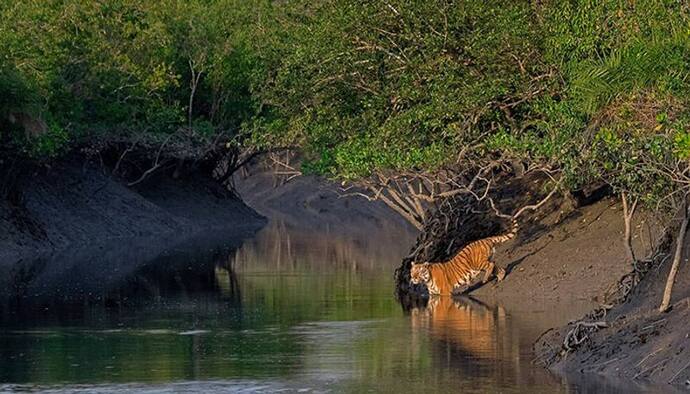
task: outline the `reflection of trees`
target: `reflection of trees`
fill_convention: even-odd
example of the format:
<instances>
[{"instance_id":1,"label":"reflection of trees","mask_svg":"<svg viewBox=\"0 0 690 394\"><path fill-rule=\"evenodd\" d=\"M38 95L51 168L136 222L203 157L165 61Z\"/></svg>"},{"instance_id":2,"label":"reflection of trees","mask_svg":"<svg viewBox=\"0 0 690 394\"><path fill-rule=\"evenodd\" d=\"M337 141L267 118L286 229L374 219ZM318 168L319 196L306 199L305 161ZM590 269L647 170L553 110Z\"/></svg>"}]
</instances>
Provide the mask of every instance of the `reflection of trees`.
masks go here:
<instances>
[{"instance_id":1,"label":"reflection of trees","mask_svg":"<svg viewBox=\"0 0 690 394\"><path fill-rule=\"evenodd\" d=\"M232 263L233 259L232 255L227 256L223 261L215 265L214 271L216 284L224 297L233 301L238 305L241 305L241 296L240 285L234 268Z\"/></svg>"},{"instance_id":2,"label":"reflection of trees","mask_svg":"<svg viewBox=\"0 0 690 394\"><path fill-rule=\"evenodd\" d=\"M229 263L235 250L226 246L210 248L203 246L170 250L163 255L132 262L128 271L97 284L87 282L90 275L76 276L74 272L84 272L94 260L61 261L51 262L44 269L54 269L48 273L35 263L15 267L16 272L0 297L0 325L5 331L0 330L0 381L25 382L59 382L73 380L77 375L95 382L108 381L161 381L241 376L288 375L300 367L300 359L290 360L289 355L302 353L302 345L289 335L279 335L263 328L274 312L270 310L263 316L245 315L241 307L242 295L240 280ZM178 335L182 332L195 329L208 330L204 335ZM96 260L100 267L107 266L108 261ZM51 328L64 325L64 329Z\"/></svg>"},{"instance_id":3,"label":"reflection of trees","mask_svg":"<svg viewBox=\"0 0 690 394\"><path fill-rule=\"evenodd\" d=\"M271 222L252 239L245 242L225 264L216 269L223 282L229 283L227 275L236 273L243 301L256 306L258 310L267 313L266 319L273 319L285 324L313 319L344 320L388 316L395 307L394 300L389 299L392 280L392 268L398 263L401 252L401 245L394 233L352 233L344 234L331 228L312 229L298 228L277 219Z\"/></svg>"},{"instance_id":4,"label":"reflection of trees","mask_svg":"<svg viewBox=\"0 0 690 394\"><path fill-rule=\"evenodd\" d=\"M340 229L329 226L318 229L297 227L280 220L273 220L254 237L246 242L238 249L234 259L235 268L239 271L265 272L322 271L333 271L340 268L347 268L353 271L378 269L392 267L399 262L405 244L400 240L406 232L391 226L375 232L344 232Z\"/></svg>"},{"instance_id":5,"label":"reflection of trees","mask_svg":"<svg viewBox=\"0 0 690 394\"><path fill-rule=\"evenodd\" d=\"M290 335L277 335L260 329L226 332L216 330L204 335L178 335L184 328L175 326L179 322L172 322L170 332L151 333L146 330L127 330L113 332L94 330L78 332L69 329L65 332L44 330L34 333L0 333L0 382L16 382L49 383L82 380L94 383L103 382L129 382L191 380L240 377L250 379L265 376L288 376L301 368L301 360L289 357L304 352L303 345ZM159 324L170 323L159 319ZM207 319L213 319L212 313Z\"/></svg>"},{"instance_id":6,"label":"reflection of trees","mask_svg":"<svg viewBox=\"0 0 690 394\"><path fill-rule=\"evenodd\" d=\"M376 239L366 234L339 236L337 231L300 231L283 223L275 223L255 239L248 240L239 252L233 249L234 244L219 247L206 243L165 249L164 255L156 245L132 244L55 257L40 265L28 264L17 271L10 282L19 290L8 293L26 295L0 323L18 320L25 326L73 325L87 327L125 327L124 332L62 335L60 330L44 337L20 335L14 337L0 336L0 348L5 349L0 365L0 380L70 380L70 364L80 364L81 374L99 380L193 379L205 376L220 377L292 374L305 360L293 355L306 353L290 327L305 321L365 319L391 315L397 309L384 278L389 280L391 268L398 262L400 245L392 234ZM209 330L209 334L197 336L180 336L176 333L195 328ZM171 330L166 334L147 334L146 329ZM11 357L25 353L25 363ZM120 371L121 377L109 376L110 371ZM242 308L242 304L252 305L251 310ZM363 269L372 274L359 275Z\"/></svg>"},{"instance_id":7,"label":"reflection of trees","mask_svg":"<svg viewBox=\"0 0 690 394\"><path fill-rule=\"evenodd\" d=\"M28 296L29 287L39 273L45 268L46 262L45 257L31 262L19 261L0 271L0 322L13 318L9 315L12 310L16 310L22 299Z\"/></svg>"}]
</instances>

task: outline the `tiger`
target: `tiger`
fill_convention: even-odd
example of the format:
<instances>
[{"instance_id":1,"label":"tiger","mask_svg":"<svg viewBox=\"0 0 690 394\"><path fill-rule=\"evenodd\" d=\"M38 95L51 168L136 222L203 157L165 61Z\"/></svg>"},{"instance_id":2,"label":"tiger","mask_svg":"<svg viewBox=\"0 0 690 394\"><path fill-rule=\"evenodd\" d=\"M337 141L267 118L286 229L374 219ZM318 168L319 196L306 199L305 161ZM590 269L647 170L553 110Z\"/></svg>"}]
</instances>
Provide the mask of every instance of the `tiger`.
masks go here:
<instances>
[{"instance_id":1,"label":"tiger","mask_svg":"<svg viewBox=\"0 0 690 394\"><path fill-rule=\"evenodd\" d=\"M438 263L431 263L427 262L421 263L412 262L410 274L412 284L425 283L430 295L449 295L464 291L472 285L473 280L483 271L482 283L488 282L494 275L499 282L505 278L506 273L504 269L496 266L492 260L496 245L512 239L517 235L518 223L513 219L510 231L504 234L490 237L475 241L462 248L454 257L447 261Z\"/></svg>"}]
</instances>

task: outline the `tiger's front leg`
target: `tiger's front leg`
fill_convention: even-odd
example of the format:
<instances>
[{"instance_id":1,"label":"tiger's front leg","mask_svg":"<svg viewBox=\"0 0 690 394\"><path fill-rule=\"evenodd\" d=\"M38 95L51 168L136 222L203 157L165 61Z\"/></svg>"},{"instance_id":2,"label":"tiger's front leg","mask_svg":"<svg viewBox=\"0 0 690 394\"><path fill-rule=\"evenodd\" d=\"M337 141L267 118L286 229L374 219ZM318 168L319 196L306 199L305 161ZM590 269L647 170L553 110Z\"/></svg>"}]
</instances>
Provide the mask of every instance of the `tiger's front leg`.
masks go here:
<instances>
[{"instance_id":1,"label":"tiger's front leg","mask_svg":"<svg viewBox=\"0 0 690 394\"><path fill-rule=\"evenodd\" d=\"M500 282L505 278L506 274L506 272L504 268L496 267L496 273L497 281Z\"/></svg>"},{"instance_id":2,"label":"tiger's front leg","mask_svg":"<svg viewBox=\"0 0 690 394\"><path fill-rule=\"evenodd\" d=\"M484 284L488 282L492 277L496 268L495 264L493 262L489 261L487 266L484 271L484 275L482 281ZM502 277L501 279L498 280L502 280Z\"/></svg>"}]
</instances>

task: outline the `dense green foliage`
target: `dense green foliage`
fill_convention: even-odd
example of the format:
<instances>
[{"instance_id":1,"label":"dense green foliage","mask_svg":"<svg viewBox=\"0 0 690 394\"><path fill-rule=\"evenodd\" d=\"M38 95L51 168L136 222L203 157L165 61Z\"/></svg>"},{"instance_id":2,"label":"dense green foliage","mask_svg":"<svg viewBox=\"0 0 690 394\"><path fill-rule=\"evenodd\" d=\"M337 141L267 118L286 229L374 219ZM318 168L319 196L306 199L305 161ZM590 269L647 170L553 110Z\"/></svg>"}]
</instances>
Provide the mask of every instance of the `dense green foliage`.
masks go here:
<instances>
[{"instance_id":1,"label":"dense green foliage","mask_svg":"<svg viewBox=\"0 0 690 394\"><path fill-rule=\"evenodd\" d=\"M257 68L254 54L246 48L247 35L251 35L251 20L259 9L240 1L209 2L203 1L181 2L177 1L143 2L125 0L100 2L78 0L52 1L3 2L0 8L0 114L23 113L45 120L49 129L44 139L51 139L49 148L34 153L55 154L69 142L77 142L86 137L114 134L162 134L175 132L185 125L198 136L235 129L253 116L255 111L250 89ZM22 145L22 133L15 133L11 141ZM6 134L12 127L5 122L2 131ZM28 148L35 149L38 141L29 141ZM198 85L189 100L198 77Z\"/></svg>"},{"instance_id":2,"label":"dense green foliage","mask_svg":"<svg viewBox=\"0 0 690 394\"><path fill-rule=\"evenodd\" d=\"M414 166L431 167L441 165L463 144L477 139L482 128L467 126L502 117L489 108L491 102L504 102L527 95L533 87L530 80L545 68L540 61L520 63L539 52L533 17L528 8L508 2L491 6L476 1L453 4L403 1L390 4L375 2L336 2L313 9L309 21L294 28L298 49L287 48L277 69L275 80L260 93L277 115L266 129L274 131L271 137L297 139L312 152L314 170L347 177L359 177L377 169L392 168L404 170Z\"/></svg>"},{"instance_id":3,"label":"dense green foliage","mask_svg":"<svg viewBox=\"0 0 690 394\"><path fill-rule=\"evenodd\" d=\"M307 158L303 169L344 179L357 179L381 171L433 171L447 166L473 164L501 157L560 169L571 187L602 180L655 202L675 188L667 170L690 156L688 96L690 65L689 8L681 2L668 0L613 1L438 1L396 0L385 2L330 0L319 2L291 0L285 2L216 0L140 2L121 0L103 2L50 0L9 3L0 6L0 118L19 111L43 118L49 129L39 137L29 138L9 122L0 123L3 140L35 155L50 155L87 137L116 135L164 135L182 130L207 139L220 133L255 149L297 145Z\"/></svg>"}]
</instances>

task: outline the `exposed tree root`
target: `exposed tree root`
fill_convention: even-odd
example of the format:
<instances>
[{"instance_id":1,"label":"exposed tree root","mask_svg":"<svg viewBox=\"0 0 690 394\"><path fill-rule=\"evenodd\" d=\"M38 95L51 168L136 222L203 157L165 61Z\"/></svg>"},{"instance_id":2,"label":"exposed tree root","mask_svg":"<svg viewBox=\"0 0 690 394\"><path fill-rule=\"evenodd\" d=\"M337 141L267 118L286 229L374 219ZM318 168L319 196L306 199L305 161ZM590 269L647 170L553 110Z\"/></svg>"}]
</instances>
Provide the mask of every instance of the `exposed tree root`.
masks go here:
<instances>
[{"instance_id":1,"label":"exposed tree root","mask_svg":"<svg viewBox=\"0 0 690 394\"><path fill-rule=\"evenodd\" d=\"M657 267L663 264L670 256L668 252L669 246L671 240L668 229L667 229L658 240L655 250L649 258L642 260L637 260L633 267L632 271L624 275L606 291L603 304L598 308L589 314L585 319L601 319L607 316L609 310L618 305L627 301L634 288L639 284L642 279L653 267Z\"/></svg>"},{"instance_id":2,"label":"exposed tree root","mask_svg":"<svg viewBox=\"0 0 690 394\"><path fill-rule=\"evenodd\" d=\"M591 333L598 331L599 329L608 327L607 323L602 321L594 322L586 322L581 321L574 323L574 327L566 334L562 345L563 351L566 354L574 350L589 339Z\"/></svg>"}]
</instances>

